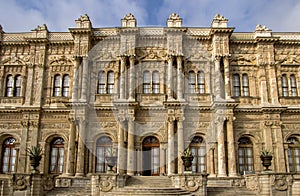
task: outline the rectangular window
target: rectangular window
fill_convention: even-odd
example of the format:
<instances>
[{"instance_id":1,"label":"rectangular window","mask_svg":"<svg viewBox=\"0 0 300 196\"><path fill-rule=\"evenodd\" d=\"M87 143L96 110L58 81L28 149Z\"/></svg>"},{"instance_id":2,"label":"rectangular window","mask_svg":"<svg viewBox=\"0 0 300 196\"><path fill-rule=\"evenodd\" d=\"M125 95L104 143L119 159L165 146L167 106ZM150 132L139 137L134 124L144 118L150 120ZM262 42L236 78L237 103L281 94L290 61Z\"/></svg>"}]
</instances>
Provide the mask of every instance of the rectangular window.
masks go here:
<instances>
[{"instance_id":1,"label":"rectangular window","mask_svg":"<svg viewBox=\"0 0 300 196\"><path fill-rule=\"evenodd\" d=\"M233 77L233 96L236 96L234 97L240 96L240 79L238 74L234 74Z\"/></svg>"}]
</instances>

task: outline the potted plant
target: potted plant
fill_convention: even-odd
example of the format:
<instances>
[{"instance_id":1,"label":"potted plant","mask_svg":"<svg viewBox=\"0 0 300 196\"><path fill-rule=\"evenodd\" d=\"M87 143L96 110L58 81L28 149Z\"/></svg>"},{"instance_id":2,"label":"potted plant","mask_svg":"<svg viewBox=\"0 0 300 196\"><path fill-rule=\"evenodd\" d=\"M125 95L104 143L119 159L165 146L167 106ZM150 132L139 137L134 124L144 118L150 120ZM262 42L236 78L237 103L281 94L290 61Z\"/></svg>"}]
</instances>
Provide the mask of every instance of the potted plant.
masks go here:
<instances>
[{"instance_id":1,"label":"potted plant","mask_svg":"<svg viewBox=\"0 0 300 196\"><path fill-rule=\"evenodd\" d=\"M260 159L261 157L262 164L265 168L264 172L265 171L271 170L268 168L271 166L272 162L272 156L271 152L266 149L263 149L261 153Z\"/></svg>"},{"instance_id":2,"label":"potted plant","mask_svg":"<svg viewBox=\"0 0 300 196\"><path fill-rule=\"evenodd\" d=\"M33 170L35 173L39 173L39 172L37 168L39 165L42 158L42 148L41 148L38 146L32 146L31 148L27 148L26 150L30 159L30 165L32 166Z\"/></svg>"},{"instance_id":3,"label":"potted plant","mask_svg":"<svg viewBox=\"0 0 300 196\"><path fill-rule=\"evenodd\" d=\"M115 150L111 148L107 148L105 154L106 152L105 160L106 158L106 163L109 168L108 172L110 173L114 172L113 169L113 167L115 167L117 162L117 158Z\"/></svg>"},{"instance_id":4,"label":"potted plant","mask_svg":"<svg viewBox=\"0 0 300 196\"><path fill-rule=\"evenodd\" d=\"M182 154L181 158L183 162L184 168L185 166L185 171L191 171L191 169L188 169L192 166L192 162L194 158L194 157L189 147L187 148L186 148Z\"/></svg>"}]
</instances>

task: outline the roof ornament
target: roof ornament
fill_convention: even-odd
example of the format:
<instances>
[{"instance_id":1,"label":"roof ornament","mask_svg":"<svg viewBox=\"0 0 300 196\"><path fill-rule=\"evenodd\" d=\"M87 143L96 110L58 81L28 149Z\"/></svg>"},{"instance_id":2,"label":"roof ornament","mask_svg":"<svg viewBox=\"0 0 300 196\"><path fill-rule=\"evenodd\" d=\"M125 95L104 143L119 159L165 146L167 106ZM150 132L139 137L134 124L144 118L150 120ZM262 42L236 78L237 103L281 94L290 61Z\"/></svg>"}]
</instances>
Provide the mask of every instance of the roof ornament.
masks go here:
<instances>
[{"instance_id":1,"label":"roof ornament","mask_svg":"<svg viewBox=\"0 0 300 196\"><path fill-rule=\"evenodd\" d=\"M41 26L38 25L34 30L35 31L42 31L46 30L47 31L48 30L46 24L44 24Z\"/></svg>"},{"instance_id":2,"label":"roof ornament","mask_svg":"<svg viewBox=\"0 0 300 196\"><path fill-rule=\"evenodd\" d=\"M182 18L180 18L179 14L175 13L174 13L170 14L170 15L167 20L167 27L181 27L182 25Z\"/></svg>"},{"instance_id":3,"label":"roof ornament","mask_svg":"<svg viewBox=\"0 0 300 196\"><path fill-rule=\"evenodd\" d=\"M213 19L211 26L211 27L216 28L227 28L228 19L226 19L223 15L217 14L216 14Z\"/></svg>"},{"instance_id":4,"label":"roof ornament","mask_svg":"<svg viewBox=\"0 0 300 196\"><path fill-rule=\"evenodd\" d=\"M214 17L214 20L225 21L227 20L224 16L219 14L218 12Z\"/></svg>"},{"instance_id":5,"label":"roof ornament","mask_svg":"<svg viewBox=\"0 0 300 196\"><path fill-rule=\"evenodd\" d=\"M121 18L121 23L122 27L136 27L136 20L133 14L129 13L127 15L126 14L122 20Z\"/></svg>"},{"instance_id":6,"label":"roof ornament","mask_svg":"<svg viewBox=\"0 0 300 196\"><path fill-rule=\"evenodd\" d=\"M84 16L80 16L76 21L75 19L76 24L76 28L91 28L92 26L91 22L88 15L86 14L82 15Z\"/></svg>"},{"instance_id":7,"label":"roof ornament","mask_svg":"<svg viewBox=\"0 0 300 196\"><path fill-rule=\"evenodd\" d=\"M255 31L269 31L270 29L265 26L260 25L262 24L257 24Z\"/></svg>"},{"instance_id":8,"label":"roof ornament","mask_svg":"<svg viewBox=\"0 0 300 196\"><path fill-rule=\"evenodd\" d=\"M125 15L123 19L126 20L134 20L135 18L133 14L131 13L127 13L129 14Z\"/></svg>"}]
</instances>

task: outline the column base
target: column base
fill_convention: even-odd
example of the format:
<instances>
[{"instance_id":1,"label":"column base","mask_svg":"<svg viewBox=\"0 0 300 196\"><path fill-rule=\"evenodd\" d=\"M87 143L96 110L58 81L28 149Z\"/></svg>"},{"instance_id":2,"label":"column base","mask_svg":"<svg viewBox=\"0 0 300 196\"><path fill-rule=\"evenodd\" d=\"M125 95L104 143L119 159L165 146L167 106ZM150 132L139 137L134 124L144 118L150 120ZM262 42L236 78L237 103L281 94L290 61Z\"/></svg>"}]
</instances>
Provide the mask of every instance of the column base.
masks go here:
<instances>
[{"instance_id":1,"label":"column base","mask_svg":"<svg viewBox=\"0 0 300 196\"><path fill-rule=\"evenodd\" d=\"M75 177L84 177L85 176L84 173L77 173L76 172Z\"/></svg>"},{"instance_id":2,"label":"column base","mask_svg":"<svg viewBox=\"0 0 300 196\"><path fill-rule=\"evenodd\" d=\"M227 175L230 177L237 177L239 176L235 173Z\"/></svg>"},{"instance_id":3,"label":"column base","mask_svg":"<svg viewBox=\"0 0 300 196\"><path fill-rule=\"evenodd\" d=\"M227 175L225 174L218 174L217 177L227 177Z\"/></svg>"},{"instance_id":4,"label":"column base","mask_svg":"<svg viewBox=\"0 0 300 196\"><path fill-rule=\"evenodd\" d=\"M62 176L67 176L65 177L74 176L74 173L66 173L62 174Z\"/></svg>"},{"instance_id":5,"label":"column base","mask_svg":"<svg viewBox=\"0 0 300 196\"><path fill-rule=\"evenodd\" d=\"M208 177L210 178L214 178L218 176L215 174L209 174Z\"/></svg>"},{"instance_id":6,"label":"column base","mask_svg":"<svg viewBox=\"0 0 300 196\"><path fill-rule=\"evenodd\" d=\"M132 176L134 176L134 173L132 172L127 172L127 175Z\"/></svg>"}]
</instances>

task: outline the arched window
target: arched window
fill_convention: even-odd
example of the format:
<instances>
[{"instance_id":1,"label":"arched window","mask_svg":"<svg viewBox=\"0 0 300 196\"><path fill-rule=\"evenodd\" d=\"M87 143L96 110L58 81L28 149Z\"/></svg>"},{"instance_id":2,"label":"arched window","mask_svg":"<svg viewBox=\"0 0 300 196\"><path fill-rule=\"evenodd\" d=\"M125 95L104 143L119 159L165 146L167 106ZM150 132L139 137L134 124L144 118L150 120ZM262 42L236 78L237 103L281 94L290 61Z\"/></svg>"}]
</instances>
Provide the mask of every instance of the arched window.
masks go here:
<instances>
[{"instance_id":1,"label":"arched window","mask_svg":"<svg viewBox=\"0 0 300 196\"><path fill-rule=\"evenodd\" d=\"M243 96L249 96L249 88L248 75L247 74L243 74L242 77L242 82Z\"/></svg>"},{"instance_id":2,"label":"arched window","mask_svg":"<svg viewBox=\"0 0 300 196\"><path fill-rule=\"evenodd\" d=\"M100 94L105 94L105 72L103 71L99 71L98 76L98 84L97 93Z\"/></svg>"},{"instance_id":3,"label":"arched window","mask_svg":"<svg viewBox=\"0 0 300 196\"><path fill-rule=\"evenodd\" d=\"M17 97L21 96L21 89L22 83L22 79L21 75L17 75L15 78L15 96Z\"/></svg>"},{"instance_id":4,"label":"arched window","mask_svg":"<svg viewBox=\"0 0 300 196\"><path fill-rule=\"evenodd\" d=\"M150 93L150 84L151 82L150 73L149 71L145 71L143 75L143 93L147 94Z\"/></svg>"},{"instance_id":5,"label":"arched window","mask_svg":"<svg viewBox=\"0 0 300 196\"><path fill-rule=\"evenodd\" d=\"M107 136L103 136L98 139L96 145L96 172L99 173L105 173L107 169L106 161L106 157L111 156L112 148L112 142L111 138Z\"/></svg>"},{"instance_id":6,"label":"arched window","mask_svg":"<svg viewBox=\"0 0 300 196\"><path fill-rule=\"evenodd\" d=\"M195 72L194 71L190 71L189 74L189 93L195 93Z\"/></svg>"},{"instance_id":7,"label":"arched window","mask_svg":"<svg viewBox=\"0 0 300 196\"><path fill-rule=\"evenodd\" d=\"M70 82L69 75L64 75L63 78L62 94L63 97L68 97L69 95L69 90Z\"/></svg>"},{"instance_id":8,"label":"arched window","mask_svg":"<svg viewBox=\"0 0 300 196\"><path fill-rule=\"evenodd\" d=\"M113 71L109 71L107 77L107 93L109 94L113 94L114 92L114 73Z\"/></svg>"},{"instance_id":9,"label":"arched window","mask_svg":"<svg viewBox=\"0 0 300 196\"><path fill-rule=\"evenodd\" d=\"M284 73L284 75L282 75L282 96L288 96L288 82L287 77Z\"/></svg>"},{"instance_id":10,"label":"arched window","mask_svg":"<svg viewBox=\"0 0 300 196\"><path fill-rule=\"evenodd\" d=\"M240 81L239 74L234 74L233 77L233 96L238 97L236 96L240 96Z\"/></svg>"},{"instance_id":11,"label":"arched window","mask_svg":"<svg viewBox=\"0 0 300 196\"><path fill-rule=\"evenodd\" d=\"M6 84L6 96L9 97L13 97L13 86L14 80L12 75L8 75L7 77Z\"/></svg>"},{"instance_id":12,"label":"arched window","mask_svg":"<svg viewBox=\"0 0 300 196\"><path fill-rule=\"evenodd\" d=\"M1 168L2 173L10 173L15 171L16 158L17 154L15 148L15 144L16 140L12 137L8 137L3 143L2 148L2 163Z\"/></svg>"},{"instance_id":13,"label":"arched window","mask_svg":"<svg viewBox=\"0 0 300 196\"><path fill-rule=\"evenodd\" d=\"M191 151L194 156L194 158L192 164L192 171L195 173L199 173L204 171L205 169L206 171L206 149L205 144L203 138L199 136L194 136L192 140L190 146Z\"/></svg>"},{"instance_id":14,"label":"arched window","mask_svg":"<svg viewBox=\"0 0 300 196\"><path fill-rule=\"evenodd\" d=\"M287 140L289 144L288 151L288 156L289 168L289 172L300 172L300 145L299 140L295 137L291 137Z\"/></svg>"},{"instance_id":15,"label":"arched window","mask_svg":"<svg viewBox=\"0 0 300 196\"><path fill-rule=\"evenodd\" d=\"M297 87L295 75L291 75L290 78L291 93L291 96L297 96Z\"/></svg>"},{"instance_id":16,"label":"arched window","mask_svg":"<svg viewBox=\"0 0 300 196\"><path fill-rule=\"evenodd\" d=\"M64 156L64 141L63 139L59 137L60 138L56 138L51 142L50 147L50 173L61 173L63 172Z\"/></svg>"},{"instance_id":17,"label":"arched window","mask_svg":"<svg viewBox=\"0 0 300 196\"><path fill-rule=\"evenodd\" d=\"M53 92L53 96L60 96L61 94L61 79L60 74L59 76L58 74L54 76L54 83L53 87L54 85Z\"/></svg>"},{"instance_id":18,"label":"arched window","mask_svg":"<svg viewBox=\"0 0 300 196\"><path fill-rule=\"evenodd\" d=\"M198 90L200 94L204 94L205 92L205 78L204 73L203 71L199 71L198 74L197 78L198 82Z\"/></svg>"},{"instance_id":19,"label":"arched window","mask_svg":"<svg viewBox=\"0 0 300 196\"><path fill-rule=\"evenodd\" d=\"M251 141L248 137L243 137L239 139L238 157L239 165L239 170L240 174L244 174L244 172L252 171L254 170L253 155L253 145Z\"/></svg>"},{"instance_id":20,"label":"arched window","mask_svg":"<svg viewBox=\"0 0 300 196\"><path fill-rule=\"evenodd\" d=\"M152 87L152 93L157 94L160 92L159 85L160 87L159 78L159 73L158 71L154 71L153 73L152 80L153 78Z\"/></svg>"}]
</instances>

